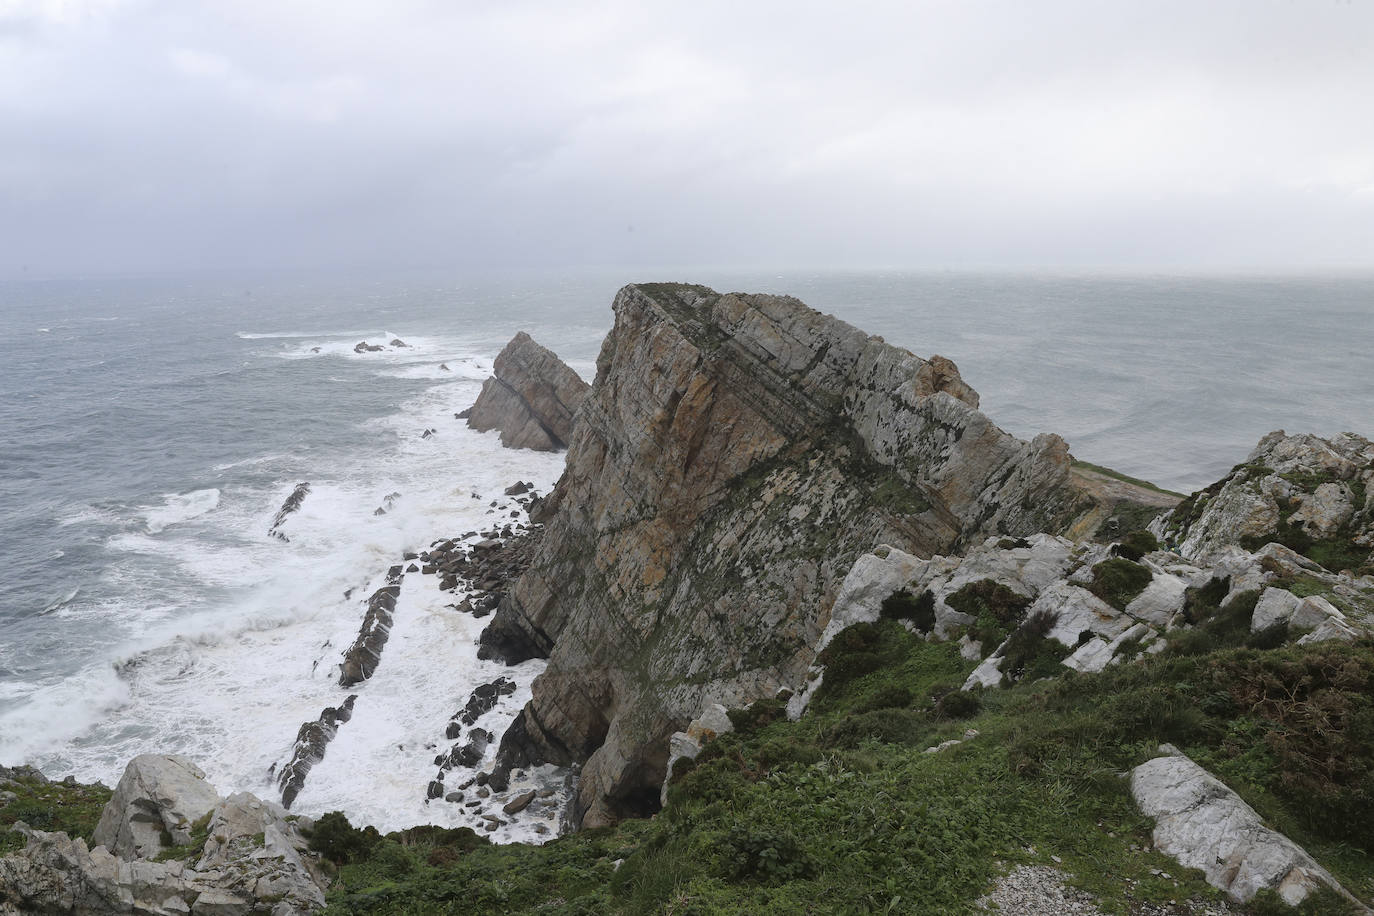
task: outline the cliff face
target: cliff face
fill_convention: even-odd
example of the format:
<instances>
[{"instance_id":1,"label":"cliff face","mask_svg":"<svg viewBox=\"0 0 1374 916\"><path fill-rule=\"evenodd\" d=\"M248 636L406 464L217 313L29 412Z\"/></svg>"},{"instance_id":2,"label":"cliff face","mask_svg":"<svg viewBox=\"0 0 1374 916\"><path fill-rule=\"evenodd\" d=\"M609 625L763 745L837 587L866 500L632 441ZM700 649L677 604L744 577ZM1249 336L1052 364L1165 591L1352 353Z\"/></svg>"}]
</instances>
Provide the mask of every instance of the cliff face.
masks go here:
<instances>
[{"instance_id":1,"label":"cliff face","mask_svg":"<svg viewBox=\"0 0 1374 916\"><path fill-rule=\"evenodd\" d=\"M499 429L502 444L508 447L551 451L565 447L571 438L574 414L588 392L588 385L552 352L537 343L526 332L519 332L495 359L493 376L485 382L477 400L466 416L469 427L481 431Z\"/></svg>"},{"instance_id":2,"label":"cliff face","mask_svg":"<svg viewBox=\"0 0 1374 916\"><path fill-rule=\"evenodd\" d=\"M546 532L532 564L505 598L483 640L485 653L513 660L548 654L549 668L534 684L534 697L502 742L501 765L584 762L573 819L589 827L656 808L670 733L683 727L708 701L737 706L803 682L839 585L858 554L883 541L920 555L947 553L996 533L1059 532L1089 507L1071 481L1067 444L1044 434L1028 444L1000 430L977 409L978 397L947 358L922 359L788 297L718 293L696 285L631 285L617 293L614 326L599 355L597 376L572 438L565 473L549 499Z\"/></svg>"}]
</instances>

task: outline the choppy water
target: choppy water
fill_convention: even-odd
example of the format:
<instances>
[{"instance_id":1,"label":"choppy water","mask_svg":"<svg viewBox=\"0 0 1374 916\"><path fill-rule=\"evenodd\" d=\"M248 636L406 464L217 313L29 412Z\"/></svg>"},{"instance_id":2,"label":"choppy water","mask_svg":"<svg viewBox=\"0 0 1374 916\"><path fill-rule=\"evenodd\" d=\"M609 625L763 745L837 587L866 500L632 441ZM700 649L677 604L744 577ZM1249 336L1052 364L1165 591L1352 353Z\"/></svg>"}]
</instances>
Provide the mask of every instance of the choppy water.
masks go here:
<instances>
[{"instance_id":1,"label":"choppy water","mask_svg":"<svg viewBox=\"0 0 1374 916\"><path fill-rule=\"evenodd\" d=\"M452 417L472 402L496 352L516 330L527 329L589 378L617 286L634 279L687 279L724 289L787 292L922 355L938 352L955 360L995 421L1020 436L1059 431L1078 456L1185 492L1214 480L1270 429L1374 432L1370 345L1374 340L1374 279L1111 278L944 274L699 273L675 277L587 274L494 279L153 278L0 283L0 425L0 763L35 762L51 773L114 781L128 757L151 750L190 753L221 788L271 794L267 768L287 755L299 725L345 697L330 669L355 634L365 596L403 552L488 523L489 503L518 478L548 489L561 470L561 457L505 450ZM475 686L501 672L472 653L480 622L448 610L452 598L414 575L408 577L383 661L296 804L308 814L337 808L388 829L422 821L459 823L453 807L423 802L445 721ZM309 480L313 491L286 524L289 544L266 537L272 517L296 483ZM483 723L498 727L516 711L540 665L532 661L513 673L522 688ZM399 338L411 347L356 355L354 343ZM373 511L396 491L402 496L383 517Z\"/></svg>"}]
</instances>

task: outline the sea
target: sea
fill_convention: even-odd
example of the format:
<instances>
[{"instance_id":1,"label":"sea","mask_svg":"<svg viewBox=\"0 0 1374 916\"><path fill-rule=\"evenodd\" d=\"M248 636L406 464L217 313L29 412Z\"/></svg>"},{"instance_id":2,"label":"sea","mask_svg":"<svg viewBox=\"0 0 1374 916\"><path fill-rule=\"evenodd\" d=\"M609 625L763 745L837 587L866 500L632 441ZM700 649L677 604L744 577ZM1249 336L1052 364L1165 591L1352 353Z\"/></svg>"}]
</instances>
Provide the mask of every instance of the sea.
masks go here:
<instances>
[{"instance_id":1,"label":"sea","mask_svg":"<svg viewBox=\"0 0 1374 916\"><path fill-rule=\"evenodd\" d=\"M1271 430L1374 433L1374 276L1115 276L945 272L673 269L659 272L595 270L474 275L455 272L200 274L69 278L27 277L0 282L0 762L35 764L50 776L115 783L129 759L141 753L178 753L194 758L218 789L276 797L272 769L288 759L300 725L356 692L355 711L311 773L292 810L314 816L334 809L386 831L423 822L455 827L472 820L464 806L426 798L448 721L476 686L505 674L518 684L480 723L499 735L525 701L542 661L506 668L475 657L482 621L458 611L430 576L406 576L390 640L372 679L352 689L337 686L337 662L356 634L368 596L403 555L520 512L504 489L522 480L547 493L562 471L563 455L500 448L496 433L476 433L454 416L472 403L505 341L525 329L590 380L617 288L631 281L688 281L728 290L786 293L923 356L939 353L955 361L995 422L1020 437L1051 430L1066 437L1075 456L1186 494L1220 477ZM311 491L274 539L267 532L287 496L303 481ZM537 840L552 835L523 822L500 827L497 840ZM558 785L564 774L546 768L526 775L531 785ZM361 340L385 349L355 353Z\"/></svg>"}]
</instances>

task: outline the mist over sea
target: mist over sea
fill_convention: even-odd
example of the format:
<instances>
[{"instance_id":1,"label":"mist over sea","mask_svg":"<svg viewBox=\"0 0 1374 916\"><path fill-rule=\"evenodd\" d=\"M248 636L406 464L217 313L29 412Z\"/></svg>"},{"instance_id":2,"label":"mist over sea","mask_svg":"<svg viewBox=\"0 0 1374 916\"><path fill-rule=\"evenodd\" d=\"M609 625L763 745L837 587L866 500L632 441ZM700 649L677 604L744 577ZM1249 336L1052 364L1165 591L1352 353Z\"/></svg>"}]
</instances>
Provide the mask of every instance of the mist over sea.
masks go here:
<instances>
[{"instance_id":1,"label":"mist over sea","mask_svg":"<svg viewBox=\"0 0 1374 916\"><path fill-rule=\"evenodd\" d=\"M937 352L955 361L995 423L1024 438L1046 430L1064 435L1076 456L1186 493L1217 479L1270 430L1374 433L1374 277L1250 278L775 271L754 274L704 270L673 274L590 272L485 278L427 275L383 278L202 276L0 282L0 429L0 764L33 762L49 773L114 783L129 757L154 750L195 757L219 789L273 795L268 768L288 755L299 725L345 698L332 667L356 632L365 597L405 552L486 524L508 508L502 489L522 479L546 493L561 471L563 457L501 449L493 434L475 434L453 415L471 404L503 343L525 329L590 380L616 288L633 280L683 280L729 290L788 293L925 357ZM376 674L358 693L356 712L311 775L295 809L311 815L336 808L387 829L424 821L459 824L457 806L425 805L425 790L447 718L477 685L506 671L475 659L473 644L483 623L448 609L453 599L415 575L407 578L395 629ZM538 661L511 671L520 688L483 722L497 734L527 696ZM283 499L304 480L313 490L285 526L286 544L266 534ZM409 346L358 355L353 346L398 339Z\"/></svg>"}]
</instances>

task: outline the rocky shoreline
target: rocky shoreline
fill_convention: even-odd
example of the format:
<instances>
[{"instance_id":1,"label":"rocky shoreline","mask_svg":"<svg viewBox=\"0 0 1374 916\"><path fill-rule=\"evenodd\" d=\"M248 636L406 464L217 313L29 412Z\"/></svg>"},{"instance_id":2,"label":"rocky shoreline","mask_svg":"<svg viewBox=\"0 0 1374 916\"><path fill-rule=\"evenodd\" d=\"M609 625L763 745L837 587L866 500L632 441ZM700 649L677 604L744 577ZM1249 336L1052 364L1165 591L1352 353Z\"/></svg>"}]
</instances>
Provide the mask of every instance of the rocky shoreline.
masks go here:
<instances>
[{"instance_id":1,"label":"rocky shoreline","mask_svg":"<svg viewBox=\"0 0 1374 916\"><path fill-rule=\"evenodd\" d=\"M564 475L546 498L519 481L488 508L494 523L402 557L364 602L358 634L338 663L339 687L362 690L380 665L407 576L435 576L456 612L486 619L480 657L510 662L548 658L522 714L499 735L482 718L518 685L505 675L478 686L436 731L433 780L416 789L433 803L460 807L473 836L491 833L513 818L536 818L535 833L616 825L654 815L680 792L710 792L705 772L751 784L775 747L750 764L756 730L827 717L890 745L900 720L924 755L955 760L988 753L980 729L944 725L974 718L990 698L1232 651L1256 653L1225 664L1260 664L1268 653L1370 652L1374 631L1374 443L1353 433L1329 438L1272 432L1223 480L1185 499L1076 461L1057 435L1022 442L994 425L950 359L918 357L786 297L727 294L675 283L624 287L590 387L524 333L510 342L467 420L512 447L569 448ZM23 828L28 847L0 861L3 906L40 906L52 912L306 912L323 905L326 879L290 806L354 709L355 693L302 725L290 756L274 769L282 805L237 795L221 800L187 760L140 758L132 763L87 846L83 839ZM1223 779L1170 743L1151 722L1175 713L1142 712L1129 774L1132 805L1154 824L1150 843L1241 905L1270 896L1289 906L1315 899L1366 913L1370 888L1346 885L1304 848L1268 825ZM870 678L896 677L884 661L899 643L958 667L958 679L923 694L892 684L840 716L835 697ZM1210 717L1260 723L1224 739L1280 766L1287 750L1272 737L1294 712L1214 691L1201 703ZM985 898L1004 906L1071 906L1055 870L1016 869ZM250 821L275 840L252 850L229 834L173 865L151 860L187 845L205 812L213 825ZM1312 704L1360 695L1355 660ZM310 490L301 483L270 526L274 538ZM1336 781L1362 778L1362 764L1325 762ZM828 758L787 742L810 773ZM109 911L73 896L72 884L98 890ZM719 769L724 747L737 756L739 770ZM1096 911L1080 894L1071 911ZM1014 891L1033 886L1042 902Z\"/></svg>"}]
</instances>

